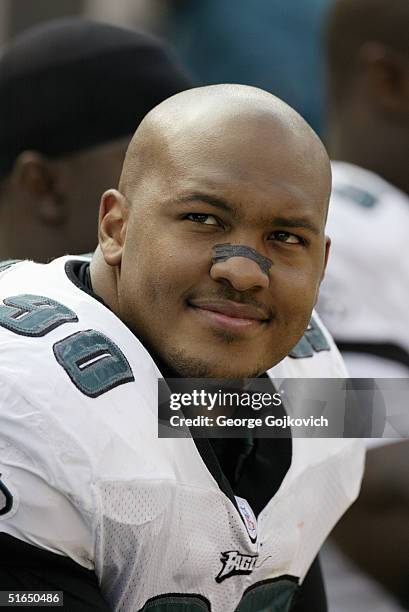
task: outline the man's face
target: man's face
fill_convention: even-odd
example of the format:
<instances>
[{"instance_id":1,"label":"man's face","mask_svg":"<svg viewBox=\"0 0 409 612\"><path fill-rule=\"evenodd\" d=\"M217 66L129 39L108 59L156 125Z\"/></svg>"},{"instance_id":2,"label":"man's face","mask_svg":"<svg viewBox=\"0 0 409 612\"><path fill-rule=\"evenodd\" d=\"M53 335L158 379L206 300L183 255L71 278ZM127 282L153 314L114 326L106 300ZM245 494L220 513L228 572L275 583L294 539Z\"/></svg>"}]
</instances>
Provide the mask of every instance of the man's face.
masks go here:
<instances>
[{"instance_id":1,"label":"man's face","mask_svg":"<svg viewBox=\"0 0 409 612\"><path fill-rule=\"evenodd\" d=\"M194 141L174 143L160 172L145 175L132 193L121 265L119 287L120 315L148 347L183 376L244 377L259 374L284 358L299 339L308 325L325 265L326 245L324 233L325 213L330 181L326 164L312 148L308 159L304 150L294 142L294 137L278 130L275 135L261 120L260 125L225 130L222 138L206 138L206 133L198 133ZM249 258L233 257L220 264L212 263L213 246L225 243L248 246L273 262L267 274Z\"/></svg>"}]
</instances>

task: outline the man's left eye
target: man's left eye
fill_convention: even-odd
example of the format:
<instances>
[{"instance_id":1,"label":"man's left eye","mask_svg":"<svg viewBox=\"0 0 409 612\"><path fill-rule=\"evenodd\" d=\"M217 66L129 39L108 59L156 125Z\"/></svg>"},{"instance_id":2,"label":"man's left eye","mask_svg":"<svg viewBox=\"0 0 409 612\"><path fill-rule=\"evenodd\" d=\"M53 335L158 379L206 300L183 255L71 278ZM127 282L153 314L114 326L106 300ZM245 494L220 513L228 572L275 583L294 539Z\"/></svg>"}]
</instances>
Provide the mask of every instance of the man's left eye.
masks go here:
<instances>
[{"instance_id":1,"label":"man's left eye","mask_svg":"<svg viewBox=\"0 0 409 612\"><path fill-rule=\"evenodd\" d=\"M288 232L282 231L276 231L272 233L272 237L277 241L289 244L300 244L303 242L301 238L300 237Z\"/></svg>"},{"instance_id":2,"label":"man's left eye","mask_svg":"<svg viewBox=\"0 0 409 612\"><path fill-rule=\"evenodd\" d=\"M219 224L216 218L212 215L200 213L189 213L186 218L192 221L203 224L208 225L219 225Z\"/></svg>"}]
</instances>

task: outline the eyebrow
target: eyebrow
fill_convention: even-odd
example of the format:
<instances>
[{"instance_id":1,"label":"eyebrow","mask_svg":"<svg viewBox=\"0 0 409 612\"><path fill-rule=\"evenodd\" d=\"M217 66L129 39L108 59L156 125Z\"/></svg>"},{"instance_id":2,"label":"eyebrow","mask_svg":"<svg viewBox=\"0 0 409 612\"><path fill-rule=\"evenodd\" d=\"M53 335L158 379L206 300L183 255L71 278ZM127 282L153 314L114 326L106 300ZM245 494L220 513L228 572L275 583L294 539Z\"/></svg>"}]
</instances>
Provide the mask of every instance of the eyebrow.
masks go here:
<instances>
[{"instance_id":1,"label":"eyebrow","mask_svg":"<svg viewBox=\"0 0 409 612\"><path fill-rule=\"evenodd\" d=\"M181 203L195 201L200 201L225 211L232 213L233 215L237 215L237 208L226 200L222 198L215 196L211 196L204 193L195 192L178 198L177 201Z\"/></svg>"},{"instance_id":2,"label":"eyebrow","mask_svg":"<svg viewBox=\"0 0 409 612\"><path fill-rule=\"evenodd\" d=\"M320 235L320 230L317 225L316 225L307 219L303 217L274 217L274 224L285 227L290 228L303 228L308 230L316 235Z\"/></svg>"}]
</instances>

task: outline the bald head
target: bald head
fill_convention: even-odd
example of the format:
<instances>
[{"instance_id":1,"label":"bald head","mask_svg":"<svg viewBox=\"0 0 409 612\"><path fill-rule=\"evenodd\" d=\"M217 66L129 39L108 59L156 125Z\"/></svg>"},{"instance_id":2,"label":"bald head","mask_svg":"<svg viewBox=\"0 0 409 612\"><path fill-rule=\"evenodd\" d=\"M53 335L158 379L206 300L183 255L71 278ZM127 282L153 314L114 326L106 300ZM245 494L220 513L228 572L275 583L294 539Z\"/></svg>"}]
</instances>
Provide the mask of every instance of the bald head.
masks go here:
<instances>
[{"instance_id":1,"label":"bald head","mask_svg":"<svg viewBox=\"0 0 409 612\"><path fill-rule=\"evenodd\" d=\"M349 85L354 77L360 51L367 43L377 43L404 55L409 59L409 45L408 41L409 19L409 0L336 0L331 11L326 31L327 46L328 74L334 101L347 95Z\"/></svg>"},{"instance_id":2,"label":"bald head","mask_svg":"<svg viewBox=\"0 0 409 612\"><path fill-rule=\"evenodd\" d=\"M236 85L220 85L193 90L173 97L158 106L145 118L129 146L120 183L120 191L110 190L102 196L99 231L100 254L93 258L91 272L94 289L166 364L183 376L234 377L259 373L281 360L297 342L308 325L327 260L329 243L325 236L325 219L330 189L329 157L319 139L298 114L274 96L254 88Z\"/></svg>"},{"instance_id":3,"label":"bald head","mask_svg":"<svg viewBox=\"0 0 409 612\"><path fill-rule=\"evenodd\" d=\"M282 147L286 148L293 161L298 161L301 173L319 173L324 184L329 188L330 174L327 154L318 136L297 112L272 94L254 87L239 85L215 85L190 90L172 96L154 108L143 121L131 141L126 157L120 182L120 191L129 197L143 177L156 171L162 173L164 169L176 171L184 166L186 157L190 158L207 150L210 157L217 149L224 148L228 156L241 157L243 145L257 159Z\"/></svg>"}]
</instances>

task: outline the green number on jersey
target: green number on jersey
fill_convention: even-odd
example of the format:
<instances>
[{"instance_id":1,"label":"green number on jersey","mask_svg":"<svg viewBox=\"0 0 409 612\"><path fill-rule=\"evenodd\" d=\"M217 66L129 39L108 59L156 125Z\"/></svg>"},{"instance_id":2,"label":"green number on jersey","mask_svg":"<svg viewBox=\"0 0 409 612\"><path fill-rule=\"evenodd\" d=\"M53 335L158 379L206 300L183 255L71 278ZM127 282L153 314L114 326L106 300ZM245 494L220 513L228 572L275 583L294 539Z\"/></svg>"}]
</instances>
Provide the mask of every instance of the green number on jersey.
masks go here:
<instances>
[{"instance_id":1,"label":"green number on jersey","mask_svg":"<svg viewBox=\"0 0 409 612\"><path fill-rule=\"evenodd\" d=\"M261 582L249 588L244 595L235 612L289 612L295 592L297 588L297 583L294 579L288 578ZM138 612L210 612L211 608L208 600L199 595L167 594L168 595L157 596L149 600Z\"/></svg>"},{"instance_id":2,"label":"green number on jersey","mask_svg":"<svg viewBox=\"0 0 409 612\"><path fill-rule=\"evenodd\" d=\"M20 335L35 337L44 336L52 330L65 323L78 321L77 317L73 311L58 302L46 297L36 295L24 294L6 298L2 301L4 305L0 306L0 326Z\"/></svg>"},{"instance_id":3,"label":"green number on jersey","mask_svg":"<svg viewBox=\"0 0 409 612\"><path fill-rule=\"evenodd\" d=\"M54 355L58 362L64 369L76 387L84 394L90 397L97 397L102 394L117 386L134 380L131 368L125 356L116 344L103 334L94 330L82 330L55 343L53 347ZM5 328L14 333L34 338L44 336L59 326L67 323L78 322L78 317L73 311L55 300L42 296L26 294L4 298L0 311L0 326Z\"/></svg>"},{"instance_id":4,"label":"green number on jersey","mask_svg":"<svg viewBox=\"0 0 409 612\"><path fill-rule=\"evenodd\" d=\"M313 357L314 352L329 351L330 347L323 333L314 319L312 318L308 327L301 339L289 354L289 357L296 358L302 358Z\"/></svg>"}]
</instances>

